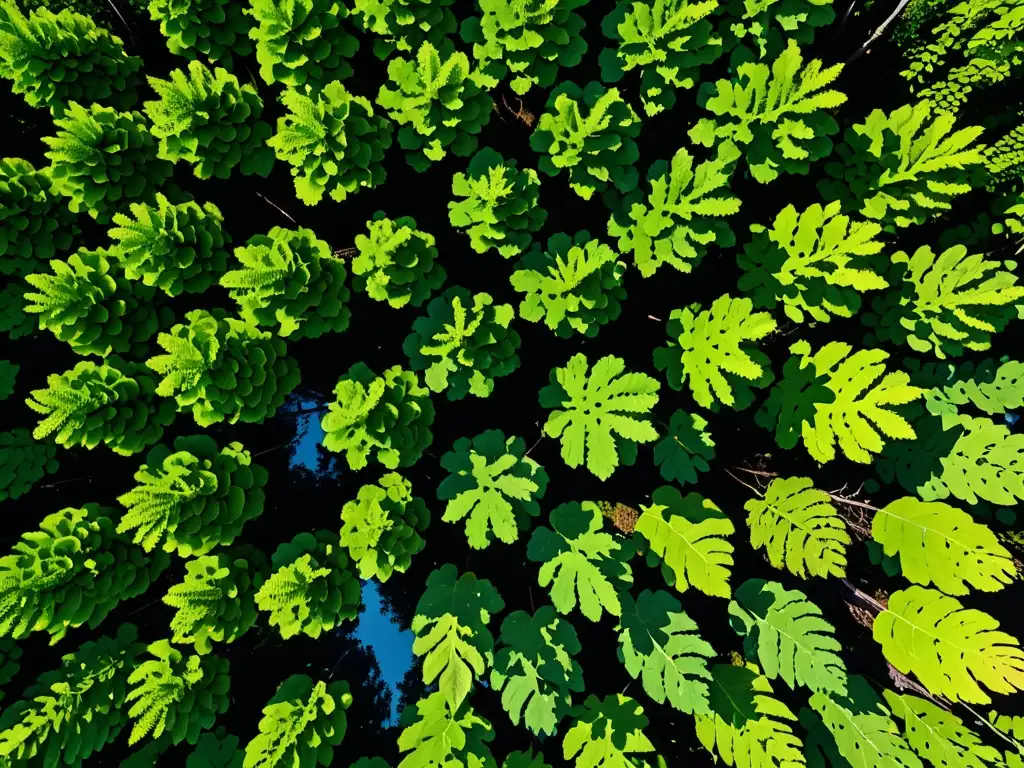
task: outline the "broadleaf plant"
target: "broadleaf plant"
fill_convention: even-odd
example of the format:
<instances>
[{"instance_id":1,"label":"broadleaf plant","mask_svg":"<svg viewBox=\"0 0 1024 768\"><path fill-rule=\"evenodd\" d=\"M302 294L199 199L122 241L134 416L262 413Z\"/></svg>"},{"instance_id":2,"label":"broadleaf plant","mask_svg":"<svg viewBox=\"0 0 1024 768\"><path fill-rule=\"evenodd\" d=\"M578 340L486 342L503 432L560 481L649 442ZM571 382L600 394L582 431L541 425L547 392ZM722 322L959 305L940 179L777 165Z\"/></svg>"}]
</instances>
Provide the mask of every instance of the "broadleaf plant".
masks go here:
<instances>
[{"instance_id":1,"label":"broadleaf plant","mask_svg":"<svg viewBox=\"0 0 1024 768\"><path fill-rule=\"evenodd\" d=\"M883 275L879 274L872 258L882 251L883 243L875 238L881 231L881 226L872 222L857 221L839 213L841 204L834 202L824 206L813 204L798 214L794 205L789 205L778 214L770 228L757 224L750 226L755 238L745 246L738 265L746 272L739 282L740 290L751 293L756 306L760 308L773 308L780 303L787 318L799 324L806 321L829 322L833 317L852 318L861 308L861 293L885 289L889 285Z\"/></svg>"},{"instance_id":2,"label":"broadleaf plant","mask_svg":"<svg viewBox=\"0 0 1024 768\"><path fill-rule=\"evenodd\" d=\"M709 461L715 457L714 442L706 428L709 423L702 417L679 409L673 413L666 435L654 446L654 460L660 471L662 478L667 481L674 481L681 486L698 483L698 472L707 472L710 468Z\"/></svg>"},{"instance_id":3,"label":"broadleaf plant","mask_svg":"<svg viewBox=\"0 0 1024 768\"><path fill-rule=\"evenodd\" d=\"M654 349L654 364L657 369L665 372L669 386L676 391L687 387L697 404L714 410L719 402L737 409L746 408L753 400L752 388L765 386L771 382L772 375L767 356L753 344L776 330L776 322L768 312L753 312L753 302L746 298L734 298L727 295L718 298L704 311L697 305L681 310L673 310L667 324L668 346Z\"/></svg>"},{"instance_id":4,"label":"broadleaf plant","mask_svg":"<svg viewBox=\"0 0 1024 768\"><path fill-rule=\"evenodd\" d=\"M496 379L513 373L520 365L519 351L520 335L509 326L515 315L513 307L507 304L496 304L488 293L471 293L460 287L452 287L427 304L427 314L414 320L411 333L404 341L403 350L409 358L412 371L424 371L424 383L435 393L445 392L448 400L460 400L468 394L487 398L493 391Z\"/></svg>"},{"instance_id":5,"label":"broadleaf plant","mask_svg":"<svg viewBox=\"0 0 1024 768\"><path fill-rule=\"evenodd\" d=\"M377 377L364 363L356 363L339 379L334 390L335 400L328 405L328 412L321 421L325 435L322 445L329 450L343 453L350 470L364 469L371 457L388 469L410 466L416 462L434 439L430 427L434 419L434 408L429 397L429 390L421 385L415 372L403 370L400 366L393 366Z\"/></svg>"},{"instance_id":6,"label":"broadleaf plant","mask_svg":"<svg viewBox=\"0 0 1024 768\"><path fill-rule=\"evenodd\" d=\"M450 45L442 45L440 50L427 40L418 47L413 60L393 56L388 66L389 81L396 87L381 86L376 101L400 127L398 133L398 145L405 150L407 162L417 171L424 171L432 163L442 160L449 151L460 157L466 157L476 152L479 133L490 119L492 108L491 98L483 89L476 73L472 72L468 58L464 52L451 50Z\"/></svg>"},{"instance_id":7,"label":"broadleaf plant","mask_svg":"<svg viewBox=\"0 0 1024 768\"><path fill-rule=\"evenodd\" d=\"M540 182L536 171L531 168L518 169L516 160L503 158L501 154L488 146L474 153L465 172L455 173L452 182L452 195L458 198L448 203L449 221L454 228L465 230L469 236L471 248L477 253L484 253L493 248L504 258L511 258L525 251L532 239L532 234L543 226L547 216L546 210L538 203Z\"/></svg>"},{"instance_id":8,"label":"broadleaf plant","mask_svg":"<svg viewBox=\"0 0 1024 768\"><path fill-rule=\"evenodd\" d=\"M423 499L412 495L411 483L398 473L390 472L383 475L375 484L361 485L354 500L346 502L341 512L340 543L346 547L361 579L377 578L383 584L395 573L405 573L411 565L412 557L426 546L422 536L429 524L430 514Z\"/></svg>"},{"instance_id":9,"label":"broadleaf plant","mask_svg":"<svg viewBox=\"0 0 1024 768\"><path fill-rule=\"evenodd\" d=\"M823 68L820 60L814 60L804 66L799 46L790 38L788 45L771 64L748 62L739 65L733 79L703 84L697 102L715 116L700 119L688 133L690 140L699 145L710 147L723 141L731 141L741 146L751 175L760 183L769 183L784 173L807 174L811 163L826 157L832 150L831 136L839 131L838 124L829 112L847 101L844 93L827 88L841 73L842 63Z\"/></svg>"},{"instance_id":10,"label":"broadleaf plant","mask_svg":"<svg viewBox=\"0 0 1024 768\"><path fill-rule=\"evenodd\" d=\"M683 496L674 486L662 486L651 493L652 505L642 505L635 527L638 551L645 552L648 565L659 566L667 584L682 593L692 587L711 596L728 599L731 593L729 583L733 562L733 545L729 538L735 531L732 521L710 500L694 492Z\"/></svg>"},{"instance_id":11,"label":"broadleaf plant","mask_svg":"<svg viewBox=\"0 0 1024 768\"><path fill-rule=\"evenodd\" d=\"M645 113L653 117L676 105L676 89L692 89L697 85L701 66L713 63L722 54L722 38L716 34L709 17L719 9L719 0L643 0L639 2L621 2L602 20L602 30L605 37L613 41L614 47L605 48L599 56L602 80L609 83L619 82L627 73L637 69L641 72L640 97Z\"/></svg>"},{"instance_id":12,"label":"broadleaf plant","mask_svg":"<svg viewBox=\"0 0 1024 768\"><path fill-rule=\"evenodd\" d=\"M239 304L239 315L243 320L256 326L271 328L275 334L290 339L315 338L329 332L340 333L348 327L350 316L348 305L350 293L346 285L347 272L342 262L332 256L329 246L310 230L301 227L296 230L274 227L265 235L255 235L233 252L240 267L222 274L219 285L229 289L230 296Z\"/></svg>"},{"instance_id":13,"label":"broadleaf plant","mask_svg":"<svg viewBox=\"0 0 1024 768\"><path fill-rule=\"evenodd\" d=\"M437 493L439 500L447 502L442 520L457 523L465 519L466 537L471 549L484 549L496 540L508 544L514 543L540 513L539 501L547 487L548 475L538 463L526 455L526 442L520 437L506 437L501 430L488 430L471 439L461 437L440 460L441 465L449 474L438 485Z\"/></svg>"},{"instance_id":14,"label":"broadleaf plant","mask_svg":"<svg viewBox=\"0 0 1024 768\"><path fill-rule=\"evenodd\" d=\"M677 150L670 163L658 160L649 169L647 179L651 191L645 196L638 189L627 195L620 209L614 212L608 223L608 235L618 238L619 252L630 253L642 277L652 277L662 265L668 265L684 273L690 273L698 266L711 246L732 247L736 237L724 217L734 215L740 209L740 199L729 194L728 187L740 151L731 141L719 144L715 157L695 166L693 157L685 147Z\"/></svg>"},{"instance_id":15,"label":"broadleaf plant","mask_svg":"<svg viewBox=\"0 0 1024 768\"><path fill-rule=\"evenodd\" d=\"M364 292L374 301L386 301L390 307L397 309L409 305L419 308L447 279L446 271L437 260L438 254L433 235L418 229L415 219L405 216L392 220L379 210L367 224L369 235L360 234L355 237L356 254L350 262L354 291Z\"/></svg>"},{"instance_id":16,"label":"broadleaf plant","mask_svg":"<svg viewBox=\"0 0 1024 768\"><path fill-rule=\"evenodd\" d=\"M584 19L576 12L587 0L531 0L524 2L505 0L480 0L481 17L471 16L460 25L462 38L473 45L473 55L486 75L497 81L509 76L511 89L522 97L535 86L546 88L554 84L559 69L579 65L588 48L586 40L581 33L585 26Z\"/></svg>"},{"instance_id":17,"label":"broadleaf plant","mask_svg":"<svg viewBox=\"0 0 1024 768\"><path fill-rule=\"evenodd\" d=\"M538 736L555 734L559 723L571 711L573 694L583 693L584 684L581 666L573 657L581 652L582 645L572 624L557 615L551 606L542 606L532 615L524 611L511 612L502 623L500 638L491 668L489 683L494 690L501 693L501 703L515 726L522 720L525 727Z\"/></svg>"},{"instance_id":18,"label":"broadleaf plant","mask_svg":"<svg viewBox=\"0 0 1024 768\"><path fill-rule=\"evenodd\" d=\"M621 312L621 303L626 297L624 282L625 266L611 247L597 239L591 239L589 232L579 231L572 237L564 233L552 234L544 248L538 243L520 259L510 279L513 289L526 295L519 306L519 317L530 322L542 322L560 337L570 337L574 331L588 337L596 335L600 327L614 321Z\"/></svg>"},{"instance_id":19,"label":"broadleaf plant","mask_svg":"<svg viewBox=\"0 0 1024 768\"><path fill-rule=\"evenodd\" d=\"M592 622L600 621L604 611L616 617L622 614L621 592L632 583L632 573L628 562L634 552L630 543L602 531L603 517L598 506L592 502L570 502L557 506L548 517L551 528L540 526L534 530L527 547L527 559L541 563L538 580L541 587L549 588L553 605L560 614L569 614L578 605L581 613Z\"/></svg>"},{"instance_id":20,"label":"broadleaf plant","mask_svg":"<svg viewBox=\"0 0 1024 768\"><path fill-rule=\"evenodd\" d=\"M243 175L269 176L274 160L273 153L266 144L271 132L270 125L261 119L263 102L252 84L240 85L237 77L219 66L211 70L199 61L190 61L187 73L180 69L171 71L167 80L150 77L149 83L160 99L144 102L144 109L152 124L151 132L159 141L158 157L173 162L183 161L194 166L193 171L198 179L228 178L236 166Z\"/></svg>"},{"instance_id":21,"label":"broadleaf plant","mask_svg":"<svg viewBox=\"0 0 1024 768\"><path fill-rule=\"evenodd\" d=\"M636 187L639 177L634 165L640 154L634 138L640 133L640 120L631 106L622 97L618 89L605 89L599 82L591 82L582 89L574 83L566 82L554 89L548 97L547 109L540 117L530 140L531 148L540 154L539 169L548 176L556 176L568 168L569 184L573 191L585 200L591 199L595 193L609 193L612 189L624 195ZM606 199L615 200L610 193Z\"/></svg>"},{"instance_id":22,"label":"broadleaf plant","mask_svg":"<svg viewBox=\"0 0 1024 768\"><path fill-rule=\"evenodd\" d=\"M539 398L542 408L552 409L544 425L544 435L560 439L562 460L570 467L579 467L585 463L588 470L603 481L611 476L620 463L630 464L635 460L637 444L656 441L658 434L647 415L658 401L659 382L647 374L626 372L624 360L613 356L602 357L591 368L584 354L573 355L565 366L553 369L549 378L551 382L540 391Z\"/></svg>"},{"instance_id":23,"label":"broadleaf plant","mask_svg":"<svg viewBox=\"0 0 1024 768\"><path fill-rule=\"evenodd\" d=\"M392 125L387 119L375 113L371 102L364 97L352 94L336 79L318 90L289 88L279 98L288 112L278 119L276 131L266 142L279 159L291 165L296 195L305 205L316 205L327 192L333 201L341 202L362 189L380 186L386 178L383 162L385 152L392 144Z\"/></svg>"}]
</instances>

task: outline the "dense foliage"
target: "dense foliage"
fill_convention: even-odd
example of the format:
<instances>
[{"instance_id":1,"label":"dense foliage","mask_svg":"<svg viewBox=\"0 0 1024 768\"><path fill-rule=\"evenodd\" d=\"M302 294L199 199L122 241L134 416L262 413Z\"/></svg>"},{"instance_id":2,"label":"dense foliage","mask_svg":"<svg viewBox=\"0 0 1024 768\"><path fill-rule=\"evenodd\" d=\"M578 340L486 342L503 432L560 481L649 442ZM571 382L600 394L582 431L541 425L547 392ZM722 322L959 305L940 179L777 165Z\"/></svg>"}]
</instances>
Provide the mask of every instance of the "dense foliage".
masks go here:
<instances>
[{"instance_id":1,"label":"dense foliage","mask_svg":"<svg viewBox=\"0 0 1024 768\"><path fill-rule=\"evenodd\" d=\"M1024 568L1024 362L1020 362L1024 247L1024 4L1019 0L918 0L840 4L825 0L497 0L0 0L0 77L6 85L0 181L0 502L4 503L0 596L0 766L184 766L188 768L646 768L715 763L734 768L1017 768L1024 766L1024 635L1017 615Z\"/></svg>"}]
</instances>

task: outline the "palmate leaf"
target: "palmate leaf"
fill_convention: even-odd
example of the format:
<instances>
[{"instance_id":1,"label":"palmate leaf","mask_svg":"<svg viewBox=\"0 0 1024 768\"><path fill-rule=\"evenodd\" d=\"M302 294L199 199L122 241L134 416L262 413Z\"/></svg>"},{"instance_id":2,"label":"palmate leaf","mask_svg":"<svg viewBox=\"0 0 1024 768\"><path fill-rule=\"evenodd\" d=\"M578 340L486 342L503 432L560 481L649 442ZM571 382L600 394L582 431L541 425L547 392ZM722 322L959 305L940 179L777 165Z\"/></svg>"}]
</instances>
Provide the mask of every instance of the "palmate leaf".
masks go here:
<instances>
[{"instance_id":1,"label":"palmate leaf","mask_svg":"<svg viewBox=\"0 0 1024 768\"><path fill-rule=\"evenodd\" d=\"M697 624L683 611L681 603L668 592L643 590L635 602L629 593L621 593L622 613L619 626L619 656L631 676L642 680L644 691L656 702L663 705L667 699L671 707L688 714L710 712L708 703L710 674L707 661L714 656L714 649L697 632Z\"/></svg>"},{"instance_id":2,"label":"palmate leaf","mask_svg":"<svg viewBox=\"0 0 1024 768\"><path fill-rule=\"evenodd\" d=\"M617 45L600 53L601 79L606 82L618 82L626 73L635 69L641 69L641 102L647 115L654 116L675 105L677 88L689 89L697 85L700 66L715 61L722 52L722 39L713 34L713 27L706 17L718 10L719 0L644 0L640 2L618 3L602 22L602 32Z\"/></svg>"},{"instance_id":3,"label":"palmate leaf","mask_svg":"<svg viewBox=\"0 0 1024 768\"><path fill-rule=\"evenodd\" d=\"M917 754L935 766L955 766L959 768L985 768L1000 764L1001 756L998 750L983 743L979 736L963 725L962 721L953 714L925 699L906 694L900 695L886 689L882 693L894 716L903 722L902 730L904 738Z\"/></svg>"},{"instance_id":4,"label":"palmate leaf","mask_svg":"<svg viewBox=\"0 0 1024 768\"><path fill-rule=\"evenodd\" d=\"M853 350L850 344L836 341L829 342L812 355L810 343L800 341L790 347L791 357L784 366L783 375L756 416L757 424L775 430L776 442L784 448L794 448L799 435L812 458L823 463L836 458L836 444L851 461L871 463L873 454L881 452L885 444L883 437L910 440L916 437L913 426L892 408L921 398L925 390L909 384L909 375L902 371L885 372L885 362L889 355L882 349Z\"/></svg>"},{"instance_id":5,"label":"palmate leaf","mask_svg":"<svg viewBox=\"0 0 1024 768\"><path fill-rule=\"evenodd\" d=\"M741 200L728 189L740 152L732 142L724 142L718 148L714 157L695 166L693 157L684 147L677 150L670 163L660 160L651 165L647 175L650 190L646 197L638 190L629 194L618 211L613 212L608 224L608 235L618 238L618 251L631 254L642 277L652 277L662 265L669 265L684 273L690 273L701 261L711 245L726 248L735 245L735 235L724 217L733 215L740 209Z\"/></svg>"},{"instance_id":6,"label":"palmate leaf","mask_svg":"<svg viewBox=\"0 0 1024 768\"><path fill-rule=\"evenodd\" d=\"M696 731L698 739L707 750L721 759L725 765L737 768L803 768L805 762L800 740L793 732L791 724L798 719L786 705L773 697L770 682L752 666L738 666L719 664L712 668L710 712L696 716Z\"/></svg>"},{"instance_id":7,"label":"palmate leaf","mask_svg":"<svg viewBox=\"0 0 1024 768\"><path fill-rule=\"evenodd\" d=\"M717 401L740 410L749 405L753 398L750 387L763 387L772 380L767 356L757 350L753 343L763 338L776 329L775 321L768 312L753 312L752 300L725 295L716 299L709 309L703 310L697 305L681 310L673 310L667 325L670 346L654 349L654 365L660 371L665 371L669 385L676 390L681 390L685 384L696 402L705 408L714 408Z\"/></svg>"},{"instance_id":8,"label":"palmate leaf","mask_svg":"<svg viewBox=\"0 0 1024 768\"><path fill-rule=\"evenodd\" d=\"M1016 306L1024 296L1024 286L1016 285L1015 263L987 259L984 254L971 254L964 245L955 245L937 254L926 244L910 255L902 251L892 255L890 279L895 288L873 301L871 314L864 315L864 321L879 339L907 345L919 353L930 353L941 359L962 355L967 351L983 351L991 348L991 335L1004 329L1018 314Z\"/></svg>"},{"instance_id":9,"label":"palmate leaf","mask_svg":"<svg viewBox=\"0 0 1024 768\"><path fill-rule=\"evenodd\" d=\"M855 124L846 130L843 143L836 148L837 160L825 164L825 171L833 179L822 179L817 186L825 200L841 200L845 211L857 210L864 216L879 221L889 229L925 222L934 215L950 209L952 200L971 189L971 174L985 162L981 147L973 145L983 129L978 125L954 131L955 115L935 114L927 101L912 105L905 105L887 114L880 109L874 110L863 123Z\"/></svg>"},{"instance_id":10,"label":"palmate leaf","mask_svg":"<svg viewBox=\"0 0 1024 768\"><path fill-rule=\"evenodd\" d=\"M550 514L549 522L552 528L537 527L528 542L527 556L530 561L543 563L537 579L541 587L550 587L552 603L561 614L568 614L576 607L577 601L584 616L594 622L599 621L605 611L616 616L622 615L619 591L632 583L632 573L627 561L634 553L629 543L601 531L604 519L598 506L592 502L570 502L556 507Z\"/></svg>"},{"instance_id":11,"label":"palmate leaf","mask_svg":"<svg viewBox=\"0 0 1024 768\"><path fill-rule=\"evenodd\" d=\"M748 659L756 657L767 677L772 679L781 677L791 689L801 684L816 692L844 695L848 686L845 664L838 654L842 646L834 638L834 627L824 619L819 608L798 590L786 590L779 582L769 582L759 579L749 579L736 590L735 599L729 603L732 628L745 637L744 649Z\"/></svg>"},{"instance_id":12,"label":"palmate leaf","mask_svg":"<svg viewBox=\"0 0 1024 768\"><path fill-rule=\"evenodd\" d=\"M467 702L454 714L448 707L443 694L439 691L423 697L403 712L401 724L404 728L398 739L399 750L406 754L397 768L455 768L470 767L479 768L487 764L486 758L493 760L485 743L493 739L494 734L489 722L475 713Z\"/></svg>"},{"instance_id":13,"label":"palmate leaf","mask_svg":"<svg viewBox=\"0 0 1024 768\"><path fill-rule=\"evenodd\" d=\"M688 483L696 483L698 478L697 472L707 472L710 468L709 461L715 457L714 442L709 433L704 431L708 421L696 414L690 414L682 410L676 410L672 415L667 435L655 445L654 454L655 464L659 466L661 477L667 481L676 481L681 487Z\"/></svg>"},{"instance_id":14,"label":"palmate leaf","mask_svg":"<svg viewBox=\"0 0 1024 768\"><path fill-rule=\"evenodd\" d=\"M506 438L502 430L488 430L471 439L461 437L441 459L441 466L450 473L438 486L438 499L448 502L442 520L449 522L466 521L466 533L469 545L476 550L486 548L495 539L510 544L517 540L520 532L529 529L530 518L540 515L539 499L544 495L549 477L538 463L526 455L525 441L518 437Z\"/></svg>"},{"instance_id":15,"label":"palmate leaf","mask_svg":"<svg viewBox=\"0 0 1024 768\"><path fill-rule=\"evenodd\" d=\"M347 681L338 681L328 684L297 673L285 679L263 710L258 733L246 746L243 768L274 768L285 765L331 765L335 748L343 741L347 727L346 711L353 700Z\"/></svg>"},{"instance_id":16,"label":"palmate leaf","mask_svg":"<svg viewBox=\"0 0 1024 768\"><path fill-rule=\"evenodd\" d=\"M655 429L645 417L658 401L660 382L645 373L625 373L625 362L620 358L609 355L598 360L588 374L588 362L585 355L578 353L563 367L551 370L550 383L539 392L541 407L553 409L544 425L544 434L561 440L561 456L568 466L575 468L586 462L587 468L601 480L607 480L618 466L620 453L640 443L654 442L658 436Z\"/></svg>"},{"instance_id":17,"label":"palmate leaf","mask_svg":"<svg viewBox=\"0 0 1024 768\"><path fill-rule=\"evenodd\" d=\"M981 412L990 415L996 415L1024 407L1024 363L1002 357L998 360L988 359L979 362L967 361L959 363L927 363L913 370L911 378L913 384L929 388L925 395L926 405L929 412L937 416L957 415L963 406L969 405Z\"/></svg>"},{"instance_id":18,"label":"palmate leaf","mask_svg":"<svg viewBox=\"0 0 1024 768\"><path fill-rule=\"evenodd\" d=\"M813 60L804 67L799 47L791 38L786 48L771 64L747 62L739 65L733 79L704 83L699 92L698 103L714 114L715 118L702 118L687 132L692 142L709 147L724 140L730 140L743 146L751 175L760 183L768 183L784 172L807 174L811 162L828 156L833 148L829 135L838 133L838 125L829 112L846 102L844 93L826 88L840 75L843 65L838 64L822 69L820 60Z\"/></svg>"},{"instance_id":19,"label":"palmate leaf","mask_svg":"<svg viewBox=\"0 0 1024 768\"><path fill-rule=\"evenodd\" d=\"M519 317L530 322L542 322L560 337L570 337L574 331L591 337L597 334L601 326L615 320L621 312L621 300L625 299L626 292L623 286L625 266L614 249L597 239L591 239L589 232L582 230L572 237L561 232L551 236L543 249L538 243L521 259L510 279L512 288L526 295L519 306Z\"/></svg>"},{"instance_id":20,"label":"palmate leaf","mask_svg":"<svg viewBox=\"0 0 1024 768\"><path fill-rule=\"evenodd\" d=\"M1012 557L988 527L974 520L971 515L942 502L925 502L913 497L904 497L890 503L876 513L872 522L872 538L882 545L885 556L899 557L902 572L909 581L925 586L933 585L949 595L965 595L970 587L986 591L1000 591L1015 578L1016 570Z\"/></svg>"},{"instance_id":21,"label":"palmate leaf","mask_svg":"<svg viewBox=\"0 0 1024 768\"><path fill-rule=\"evenodd\" d=\"M533 616L523 611L517 611L509 615L502 624L499 648L494 655L490 680L491 688L501 693L501 703L515 726L522 720L526 728L538 735L554 735L559 721L569 712L572 692L581 693L584 688L581 666L573 657L583 649L573 626L566 620L559 617L551 606L541 606Z\"/></svg>"},{"instance_id":22,"label":"palmate leaf","mask_svg":"<svg viewBox=\"0 0 1024 768\"><path fill-rule=\"evenodd\" d=\"M545 762L543 754L539 753L534 755L532 748L525 751L517 751L509 753L502 764L502 768L552 768Z\"/></svg>"},{"instance_id":23,"label":"palmate leaf","mask_svg":"<svg viewBox=\"0 0 1024 768\"><path fill-rule=\"evenodd\" d=\"M761 308L772 308L781 302L786 316L794 322L814 321L827 322L834 317L852 318L860 309L862 292L887 288L888 282L872 270L872 257L882 251L883 243L875 238L881 231L881 226L873 222L852 221L840 213L840 203L834 202L825 206L814 204L798 213L792 204L778 214L770 228L757 224L750 226L755 238L745 246L738 263L745 273L739 282L740 290L752 293L755 304Z\"/></svg>"},{"instance_id":24,"label":"palmate leaf","mask_svg":"<svg viewBox=\"0 0 1024 768\"><path fill-rule=\"evenodd\" d=\"M834 697L822 692L816 693L810 698L809 704L834 739L834 747L852 768L922 768L921 762L900 735L889 713L867 681L859 676L851 676L848 681L848 696ZM816 718L810 717L807 722L817 722Z\"/></svg>"},{"instance_id":25,"label":"palmate leaf","mask_svg":"<svg viewBox=\"0 0 1024 768\"><path fill-rule=\"evenodd\" d=\"M648 564L662 564L662 572L670 586L674 586L680 592L685 592L691 586L708 595L729 599L731 592L728 581L733 563L733 546L727 537L736 531L732 522L713 502L694 492L684 497L675 487L663 486L653 492L651 506L641 506L641 513L636 523L635 530L647 552Z\"/></svg>"},{"instance_id":26,"label":"palmate leaf","mask_svg":"<svg viewBox=\"0 0 1024 768\"><path fill-rule=\"evenodd\" d=\"M747 520L752 548L756 550L764 548L771 565L776 568L785 568L801 578L813 577L844 576L846 569L846 550L852 542L842 519L831 503L829 495L813 487L811 479L798 477L782 478L776 477L769 483L763 499L758 498L747 501L743 508L749 513Z\"/></svg>"},{"instance_id":27,"label":"palmate leaf","mask_svg":"<svg viewBox=\"0 0 1024 768\"><path fill-rule=\"evenodd\" d=\"M574 724L566 733L562 741L563 759L567 761L574 759L576 768L635 768L638 759L630 756L654 752L654 747L642 730L650 723L643 713L643 707L630 697L619 694L606 697L603 701L592 695L588 697Z\"/></svg>"},{"instance_id":28,"label":"palmate leaf","mask_svg":"<svg viewBox=\"0 0 1024 768\"><path fill-rule=\"evenodd\" d=\"M873 634L888 661L903 674L913 673L933 695L974 704L987 704L992 700L981 685L1001 694L1010 694L1024 688L1024 655L1016 638L998 629L999 624L993 617L977 609L964 608L959 601L934 590L912 585L890 595L888 607L874 619Z\"/></svg>"}]
</instances>

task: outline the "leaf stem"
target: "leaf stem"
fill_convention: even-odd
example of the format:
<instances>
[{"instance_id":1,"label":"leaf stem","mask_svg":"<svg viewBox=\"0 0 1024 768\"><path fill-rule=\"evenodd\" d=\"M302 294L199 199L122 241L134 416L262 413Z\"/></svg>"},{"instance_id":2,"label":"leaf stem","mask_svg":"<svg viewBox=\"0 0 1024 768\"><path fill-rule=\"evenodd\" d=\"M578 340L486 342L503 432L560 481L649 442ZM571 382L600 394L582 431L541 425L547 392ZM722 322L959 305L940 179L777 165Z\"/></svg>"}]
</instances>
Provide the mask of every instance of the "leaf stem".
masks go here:
<instances>
[{"instance_id":1,"label":"leaf stem","mask_svg":"<svg viewBox=\"0 0 1024 768\"><path fill-rule=\"evenodd\" d=\"M855 597L873 608L876 612L880 613L886 610L886 607L873 597L862 591L845 578L840 581L853 593Z\"/></svg>"},{"instance_id":2,"label":"leaf stem","mask_svg":"<svg viewBox=\"0 0 1024 768\"><path fill-rule=\"evenodd\" d=\"M1019 753L1024 754L1024 745L1014 739L1010 736L999 729L993 724L977 712L965 702L959 701L958 703L975 717L978 723L985 726L1002 739L1015 747Z\"/></svg>"},{"instance_id":3,"label":"leaf stem","mask_svg":"<svg viewBox=\"0 0 1024 768\"><path fill-rule=\"evenodd\" d=\"M758 497L763 498L763 493L758 489L742 480L734 474L728 468L724 468L724 471L728 474L737 482L746 487L756 494Z\"/></svg>"}]
</instances>

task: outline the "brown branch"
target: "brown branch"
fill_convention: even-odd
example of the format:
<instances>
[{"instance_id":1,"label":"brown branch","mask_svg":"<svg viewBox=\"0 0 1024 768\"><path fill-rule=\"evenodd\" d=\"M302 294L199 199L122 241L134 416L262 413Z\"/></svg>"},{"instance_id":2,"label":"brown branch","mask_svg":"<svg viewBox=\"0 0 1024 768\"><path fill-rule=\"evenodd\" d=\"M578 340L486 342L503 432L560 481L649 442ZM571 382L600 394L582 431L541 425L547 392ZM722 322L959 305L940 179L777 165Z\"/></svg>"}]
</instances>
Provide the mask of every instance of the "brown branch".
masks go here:
<instances>
[{"instance_id":1,"label":"brown branch","mask_svg":"<svg viewBox=\"0 0 1024 768\"><path fill-rule=\"evenodd\" d=\"M731 472L728 468L724 468L724 471L728 474L737 482L746 487L752 491L759 497L763 497L763 493L758 489L742 480Z\"/></svg>"},{"instance_id":2,"label":"brown branch","mask_svg":"<svg viewBox=\"0 0 1024 768\"><path fill-rule=\"evenodd\" d=\"M297 221L283 209L260 192L256 192L255 194L278 211L294 224L298 225Z\"/></svg>"},{"instance_id":3,"label":"brown branch","mask_svg":"<svg viewBox=\"0 0 1024 768\"><path fill-rule=\"evenodd\" d=\"M854 596L874 609L878 613L885 611L886 607L873 597L862 591L845 578L840 581L854 594Z\"/></svg>"},{"instance_id":4,"label":"brown branch","mask_svg":"<svg viewBox=\"0 0 1024 768\"><path fill-rule=\"evenodd\" d=\"M734 469L758 476L775 478L774 477L779 477L778 473L754 470L742 467L732 467Z\"/></svg>"},{"instance_id":5,"label":"brown branch","mask_svg":"<svg viewBox=\"0 0 1024 768\"><path fill-rule=\"evenodd\" d=\"M834 501L844 504L869 510L869 511L876 512L880 511L878 507L865 503L828 493L827 495Z\"/></svg>"}]
</instances>

